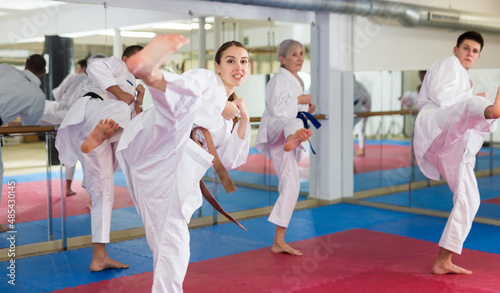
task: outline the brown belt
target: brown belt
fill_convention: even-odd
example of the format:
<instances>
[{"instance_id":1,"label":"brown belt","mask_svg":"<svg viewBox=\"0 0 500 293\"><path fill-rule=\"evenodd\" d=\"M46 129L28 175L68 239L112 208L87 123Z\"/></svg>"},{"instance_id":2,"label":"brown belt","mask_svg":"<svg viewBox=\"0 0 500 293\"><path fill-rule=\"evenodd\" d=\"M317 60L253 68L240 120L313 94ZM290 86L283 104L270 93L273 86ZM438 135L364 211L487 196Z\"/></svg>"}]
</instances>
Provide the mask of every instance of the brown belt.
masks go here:
<instances>
[{"instance_id":1,"label":"brown belt","mask_svg":"<svg viewBox=\"0 0 500 293\"><path fill-rule=\"evenodd\" d=\"M213 165L214 169L218 176L223 186L227 193L230 193L236 190L236 188L231 179L225 168L222 164L218 155L211 136L210 132L206 129L201 127L197 127L192 130L191 135L191 139L195 141L198 145L202 146L202 143L196 139L196 131L200 130L204 136L206 140L209 153L214 156ZM224 210L210 192L202 180L200 180L200 188L203 196L217 211L223 215L228 219L242 228L246 231L248 230L245 227L239 223L229 214Z\"/></svg>"}]
</instances>

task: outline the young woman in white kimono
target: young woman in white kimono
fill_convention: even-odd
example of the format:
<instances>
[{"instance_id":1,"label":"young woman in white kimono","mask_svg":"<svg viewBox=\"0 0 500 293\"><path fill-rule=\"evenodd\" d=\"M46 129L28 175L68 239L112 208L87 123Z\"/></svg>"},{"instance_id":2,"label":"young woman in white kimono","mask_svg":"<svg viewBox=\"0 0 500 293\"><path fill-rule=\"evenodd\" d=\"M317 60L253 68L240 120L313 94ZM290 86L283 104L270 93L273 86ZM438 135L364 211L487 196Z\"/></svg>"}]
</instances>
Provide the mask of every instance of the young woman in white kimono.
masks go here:
<instances>
[{"instance_id":1,"label":"young woman in white kimono","mask_svg":"<svg viewBox=\"0 0 500 293\"><path fill-rule=\"evenodd\" d=\"M300 144L308 139L312 134L312 130L305 129L302 119L296 118L299 111L303 111L311 113L315 112L315 105L311 104L311 95L304 94L304 85L302 79L298 76L298 72L302 67L304 50L302 44L293 40L284 40L278 48L278 54L281 64L279 72L271 78L266 88L266 94L267 108L262 117L255 145L258 151L273 162L274 168L279 180L279 196L268 220L276 225L276 232L271 251L275 253L289 253L295 255L303 255L300 251L292 248L285 241L285 234L299 195L300 188L298 165L305 148Z\"/></svg>"},{"instance_id":2,"label":"young woman in white kimono","mask_svg":"<svg viewBox=\"0 0 500 293\"><path fill-rule=\"evenodd\" d=\"M250 127L248 111L242 99L228 101L234 90L246 80L249 60L247 51L241 43L233 41L223 44L215 56L215 66L217 73L203 69L193 69L181 75L160 71L160 67L169 56L189 41L181 35L165 35L156 38L139 53L131 58L127 65L131 71L148 85L153 98L154 107L136 116L122 135L117 151L117 157L126 179L131 194L145 227L147 241L153 252L154 272L153 292L182 292L182 283L187 270L190 252L188 224L194 211L202 205L202 198L199 182L207 170L212 164L213 156L189 138L192 129L199 126L208 129L212 137L217 153L223 165L227 168L235 168L245 163L248 155L250 139ZM112 126L105 122L95 129L92 144L97 145L113 132ZM233 127L232 119L239 114L242 119Z\"/></svg>"},{"instance_id":3,"label":"young woman in white kimono","mask_svg":"<svg viewBox=\"0 0 500 293\"><path fill-rule=\"evenodd\" d=\"M126 63L131 56L141 50L141 46L132 46L125 49L121 60L114 57L95 59L88 65L87 73L92 83L83 89L82 96L72 106L65 117L58 131L55 145L59 152L60 161L69 167L75 166L78 159L82 164L86 184L86 188L92 199L91 215L93 254L90 270L95 271L112 268L127 268L128 266L110 258L107 254L105 244L110 242L110 232L111 216L114 198L114 174L118 166L114 153L123 128L125 128L132 117L140 111L145 88L140 85L136 88L134 75L127 70ZM104 142L90 152L87 147L81 147L83 143L100 120L110 118L117 122L113 126L116 132ZM137 90L137 102L134 97Z\"/></svg>"},{"instance_id":4,"label":"young woman in white kimono","mask_svg":"<svg viewBox=\"0 0 500 293\"><path fill-rule=\"evenodd\" d=\"M439 243L440 251L437 260L432 269L433 274L444 274L451 273L470 274L473 273L452 263L452 253L460 254L465 240L469 232L480 203L480 196L474 171L475 157L482 145L486 133L495 131L497 124L496 119L500 117L500 89L493 105L488 100L485 93L474 94L467 70L472 67L479 57L483 44L482 36L478 32L469 31L459 37L453 51L453 55L438 61L431 66L426 74L419 94L417 107L419 111L415 124L414 139L414 150L417 161L422 172L430 179L439 180L441 174L454 194L453 201L454 205Z\"/></svg>"}]
</instances>

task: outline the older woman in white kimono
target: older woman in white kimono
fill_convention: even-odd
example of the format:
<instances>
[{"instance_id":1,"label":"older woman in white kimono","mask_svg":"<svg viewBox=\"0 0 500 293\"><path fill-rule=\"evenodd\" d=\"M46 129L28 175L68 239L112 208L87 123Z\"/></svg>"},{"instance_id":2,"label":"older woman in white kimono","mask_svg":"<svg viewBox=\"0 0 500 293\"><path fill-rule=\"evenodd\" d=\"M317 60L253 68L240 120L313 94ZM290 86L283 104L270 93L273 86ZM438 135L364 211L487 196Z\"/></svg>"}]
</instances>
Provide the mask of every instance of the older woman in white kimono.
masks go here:
<instances>
[{"instance_id":1,"label":"older woman in white kimono","mask_svg":"<svg viewBox=\"0 0 500 293\"><path fill-rule=\"evenodd\" d=\"M192 128L200 126L209 130L222 163L226 168L235 168L246 162L250 140L250 128L248 112L243 99L227 102L234 90L246 80L248 68L248 51L238 42L228 42L221 47L215 57L215 67L218 74L204 69L193 69L181 75L160 71L160 67L169 56L189 41L180 35L165 35L156 38L139 53L131 58L127 65L136 76L142 79L149 88L153 97L154 107L136 116L123 133L116 153L137 209L143 220L148 243L153 252L154 264L154 273L153 292L182 292L182 283L187 270L190 252L188 224L192 215L202 204L202 200L199 182L208 168L212 165L213 156L189 138ZM108 122L106 120L102 129L96 128L95 145L112 133L112 124L104 130ZM232 119L238 114L242 117L233 129Z\"/></svg>"},{"instance_id":2,"label":"older woman in white kimono","mask_svg":"<svg viewBox=\"0 0 500 293\"><path fill-rule=\"evenodd\" d=\"M441 248L437 260L432 269L433 274L444 274L451 273L470 274L473 273L452 263L452 253L460 254L465 240L469 232L480 203L480 198L474 171L475 156L484 142L485 133L495 131L497 124L496 119L500 117L500 92L498 93L493 106L488 100L485 93L474 94L467 70L472 67L479 57L483 44L483 39L479 33L471 31L463 34L458 38L457 44L453 51L454 55L440 60L433 64L427 72L419 94L417 107L420 111L415 122L414 146L416 158L420 168L427 177L434 180L439 180L440 175L444 177L454 194L453 200L454 206L450 214L439 244Z\"/></svg>"},{"instance_id":3,"label":"older woman in white kimono","mask_svg":"<svg viewBox=\"0 0 500 293\"><path fill-rule=\"evenodd\" d=\"M125 128L132 117L141 111L140 107L145 89L140 85L136 88L134 75L127 70L126 63L128 58L140 50L141 46L131 46L125 49L121 60L115 57L95 59L88 65L87 73L91 81L82 91L82 97L75 102L66 115L58 131L55 145L59 152L59 157L62 163L69 167L74 166L78 160L82 163L86 184L86 188L92 199L91 215L93 254L90 270L95 271L112 268L127 268L128 266L110 258L107 254L105 244L110 242L110 234L111 216L114 198L114 174L118 166L114 153L123 128ZM90 146L82 145L100 120L105 118L112 118L116 123L112 124L116 132L104 142L90 152ZM137 100L134 104L136 91L137 89ZM116 131L119 127L120 131Z\"/></svg>"},{"instance_id":4,"label":"older woman in white kimono","mask_svg":"<svg viewBox=\"0 0 500 293\"><path fill-rule=\"evenodd\" d=\"M303 121L296 117L299 111L311 113L315 112L315 106L311 102L311 95L304 94L304 83L297 73L302 67L304 50L302 44L293 40L284 40L278 48L278 54L281 64L279 72L271 78L266 88L266 94L267 108L263 114L256 140L256 147L264 156L272 161L279 180L279 196L268 220L276 225L276 232L271 252L278 253L286 252L295 255L303 255L300 251L292 248L284 241L285 234L299 195L300 188L298 164L305 149L301 144L312 136L312 130L305 129Z\"/></svg>"}]
</instances>

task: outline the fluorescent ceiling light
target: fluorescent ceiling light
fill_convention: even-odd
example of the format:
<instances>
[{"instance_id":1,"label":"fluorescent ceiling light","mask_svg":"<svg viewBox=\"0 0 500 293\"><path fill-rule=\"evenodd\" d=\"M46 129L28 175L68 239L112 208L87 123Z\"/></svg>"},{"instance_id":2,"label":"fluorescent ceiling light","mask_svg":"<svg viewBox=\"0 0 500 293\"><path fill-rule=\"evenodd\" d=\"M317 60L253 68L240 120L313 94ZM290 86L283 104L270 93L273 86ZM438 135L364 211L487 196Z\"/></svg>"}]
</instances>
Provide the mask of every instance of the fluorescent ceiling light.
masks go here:
<instances>
[{"instance_id":1,"label":"fluorescent ceiling light","mask_svg":"<svg viewBox=\"0 0 500 293\"><path fill-rule=\"evenodd\" d=\"M153 28L160 29L179 30L186 30L199 29L199 24L197 23L186 24L182 23L161 23L163 24L158 24L153 26ZM212 27L212 25L207 23L206 22L205 27L206 30L210 30Z\"/></svg>"},{"instance_id":2,"label":"fluorescent ceiling light","mask_svg":"<svg viewBox=\"0 0 500 293\"><path fill-rule=\"evenodd\" d=\"M0 8L2 9L19 10L33 10L46 7L57 6L67 4L59 1L37 0L21 0L23 1L15 0L1 0L0 3Z\"/></svg>"},{"instance_id":3,"label":"fluorescent ceiling light","mask_svg":"<svg viewBox=\"0 0 500 293\"><path fill-rule=\"evenodd\" d=\"M94 31L77 32L75 33L61 34L62 37L76 38L92 36L98 35L105 36L114 36L116 31L112 30L96 30ZM146 32L126 31L120 31L120 35L123 37L147 38L153 38L157 35L156 34L152 32Z\"/></svg>"},{"instance_id":4,"label":"fluorescent ceiling light","mask_svg":"<svg viewBox=\"0 0 500 293\"><path fill-rule=\"evenodd\" d=\"M20 50L0 49L0 57L5 58L25 58L29 57L29 50Z\"/></svg>"}]
</instances>

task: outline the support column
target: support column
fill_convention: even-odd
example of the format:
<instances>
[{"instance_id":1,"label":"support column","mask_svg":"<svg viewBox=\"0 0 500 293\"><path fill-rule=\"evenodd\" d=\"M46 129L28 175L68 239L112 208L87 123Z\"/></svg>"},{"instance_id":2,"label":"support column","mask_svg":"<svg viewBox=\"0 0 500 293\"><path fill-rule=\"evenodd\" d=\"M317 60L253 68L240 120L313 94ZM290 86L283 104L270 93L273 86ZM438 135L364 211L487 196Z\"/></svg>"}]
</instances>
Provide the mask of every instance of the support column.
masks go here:
<instances>
[{"instance_id":1,"label":"support column","mask_svg":"<svg viewBox=\"0 0 500 293\"><path fill-rule=\"evenodd\" d=\"M314 179L310 181L311 197L327 200L332 200L353 196L353 147L352 138L353 116L352 89L352 58L342 53L341 48L351 46L351 16L335 14L324 12L316 12L316 29L313 25L311 38L312 86L313 101L316 105L319 113L328 115L328 119L322 122L322 127L313 135L317 153L316 158L310 167L315 169L311 171Z\"/></svg>"},{"instance_id":2,"label":"support column","mask_svg":"<svg viewBox=\"0 0 500 293\"><path fill-rule=\"evenodd\" d=\"M199 23L198 36L199 40L198 59L198 67L201 68L206 68L206 38L205 21L205 17L200 16L199 19Z\"/></svg>"},{"instance_id":3,"label":"support column","mask_svg":"<svg viewBox=\"0 0 500 293\"><path fill-rule=\"evenodd\" d=\"M123 51L123 46L121 34L121 30L119 29L114 29L113 46L113 56L114 56L121 60L122 55Z\"/></svg>"}]
</instances>

